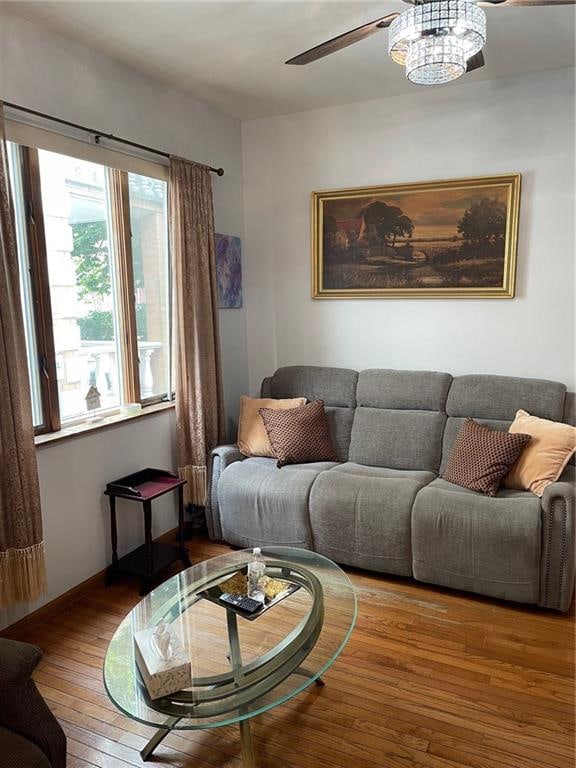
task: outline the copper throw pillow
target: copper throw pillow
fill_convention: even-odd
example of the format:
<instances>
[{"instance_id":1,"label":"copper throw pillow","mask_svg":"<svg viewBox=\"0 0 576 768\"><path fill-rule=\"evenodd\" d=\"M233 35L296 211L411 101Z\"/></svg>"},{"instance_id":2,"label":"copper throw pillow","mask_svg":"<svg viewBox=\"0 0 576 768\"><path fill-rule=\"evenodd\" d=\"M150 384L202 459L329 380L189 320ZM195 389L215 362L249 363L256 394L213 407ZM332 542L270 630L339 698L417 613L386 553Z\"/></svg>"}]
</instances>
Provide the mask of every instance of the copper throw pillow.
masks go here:
<instances>
[{"instance_id":1,"label":"copper throw pillow","mask_svg":"<svg viewBox=\"0 0 576 768\"><path fill-rule=\"evenodd\" d=\"M277 466L281 467L288 464L307 463L321 461L338 461L330 436L328 420L324 407L324 401L318 400L302 406L285 410L275 410L264 408L259 410L267 432L273 452L277 459Z\"/></svg>"},{"instance_id":2,"label":"copper throw pillow","mask_svg":"<svg viewBox=\"0 0 576 768\"><path fill-rule=\"evenodd\" d=\"M447 481L489 496L495 495L502 480L514 464L530 440L530 435L518 433L512 434L491 429L470 419L466 419L457 436L446 468L442 476Z\"/></svg>"}]
</instances>

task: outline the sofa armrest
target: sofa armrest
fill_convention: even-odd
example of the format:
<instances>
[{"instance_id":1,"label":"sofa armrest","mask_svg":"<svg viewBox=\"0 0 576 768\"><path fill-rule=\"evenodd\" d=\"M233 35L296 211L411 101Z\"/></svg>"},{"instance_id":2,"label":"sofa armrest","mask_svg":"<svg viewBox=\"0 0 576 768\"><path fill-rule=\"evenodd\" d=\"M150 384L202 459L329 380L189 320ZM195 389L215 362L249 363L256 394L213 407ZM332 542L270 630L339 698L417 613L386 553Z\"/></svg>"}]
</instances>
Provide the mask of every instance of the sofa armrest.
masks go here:
<instances>
[{"instance_id":1,"label":"sofa armrest","mask_svg":"<svg viewBox=\"0 0 576 768\"><path fill-rule=\"evenodd\" d=\"M22 684L28 680L41 658L42 654L41 649L36 646L30 644L8 639L0 638L0 689L9 684Z\"/></svg>"},{"instance_id":2,"label":"sofa armrest","mask_svg":"<svg viewBox=\"0 0 576 768\"><path fill-rule=\"evenodd\" d=\"M52 768L66 768L66 739L63 730L37 689L31 675L42 656L40 648L26 643L5 639L0 639L0 716L0 725L34 743L47 757Z\"/></svg>"},{"instance_id":3,"label":"sofa armrest","mask_svg":"<svg viewBox=\"0 0 576 768\"><path fill-rule=\"evenodd\" d=\"M575 571L575 534L576 492L573 467L568 467L558 482L551 484L545 488L542 498L542 557L541 562L540 605L562 611L567 611L570 607L574 591Z\"/></svg>"},{"instance_id":4,"label":"sofa armrest","mask_svg":"<svg viewBox=\"0 0 576 768\"><path fill-rule=\"evenodd\" d=\"M209 537L213 540L222 540L222 532L218 501L218 484L223 471L231 464L235 462L244 460L246 457L238 449L236 445L222 445L214 449L211 454L210 468L209 491L207 495L206 514L206 519Z\"/></svg>"}]
</instances>

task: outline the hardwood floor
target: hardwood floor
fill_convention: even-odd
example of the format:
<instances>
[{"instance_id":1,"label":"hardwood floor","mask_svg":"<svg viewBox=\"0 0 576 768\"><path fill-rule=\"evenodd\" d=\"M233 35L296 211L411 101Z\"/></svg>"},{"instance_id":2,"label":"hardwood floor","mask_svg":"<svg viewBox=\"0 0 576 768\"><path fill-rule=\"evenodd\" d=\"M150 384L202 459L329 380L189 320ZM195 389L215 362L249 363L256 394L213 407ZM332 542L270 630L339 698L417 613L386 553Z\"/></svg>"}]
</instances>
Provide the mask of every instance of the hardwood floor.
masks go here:
<instances>
[{"instance_id":1,"label":"hardwood floor","mask_svg":"<svg viewBox=\"0 0 576 768\"><path fill-rule=\"evenodd\" d=\"M350 569L359 597L359 621L347 647L326 676L326 688L315 688L251 721L259 768L565 768L574 765L574 610L565 615L507 604ZM138 752L154 731L122 715L107 698L102 681L102 665L108 643L118 623L139 599L135 583L127 582L95 592L22 638L42 646L45 655L35 674L37 685L63 726L68 738L69 768L128 768L142 765ZM241 768L238 727L224 727L210 731L172 733L157 750L149 765L185 768ZM226 546L196 540L189 547L194 561L230 551Z\"/></svg>"}]
</instances>

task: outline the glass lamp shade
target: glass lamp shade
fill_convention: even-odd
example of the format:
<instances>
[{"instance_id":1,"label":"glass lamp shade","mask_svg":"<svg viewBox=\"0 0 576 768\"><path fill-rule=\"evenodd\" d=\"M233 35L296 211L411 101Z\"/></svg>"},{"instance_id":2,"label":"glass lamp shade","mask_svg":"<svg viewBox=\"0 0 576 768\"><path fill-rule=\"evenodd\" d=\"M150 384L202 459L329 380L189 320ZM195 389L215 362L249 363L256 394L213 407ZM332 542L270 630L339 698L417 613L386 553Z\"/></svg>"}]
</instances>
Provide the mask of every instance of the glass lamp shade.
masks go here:
<instances>
[{"instance_id":1,"label":"glass lamp shade","mask_svg":"<svg viewBox=\"0 0 576 768\"><path fill-rule=\"evenodd\" d=\"M466 72L467 51L461 40L449 36L438 38L424 38L411 44L406 60L406 71L407 77L412 83L420 85L434 85L446 83L456 79Z\"/></svg>"},{"instance_id":2,"label":"glass lamp shade","mask_svg":"<svg viewBox=\"0 0 576 768\"><path fill-rule=\"evenodd\" d=\"M389 55L398 64L405 64L411 48L416 42L432 39L436 41L446 37L460 42L467 59L479 52L486 42L486 16L484 11L471 0L428 0L405 11L392 22L389 29Z\"/></svg>"}]
</instances>

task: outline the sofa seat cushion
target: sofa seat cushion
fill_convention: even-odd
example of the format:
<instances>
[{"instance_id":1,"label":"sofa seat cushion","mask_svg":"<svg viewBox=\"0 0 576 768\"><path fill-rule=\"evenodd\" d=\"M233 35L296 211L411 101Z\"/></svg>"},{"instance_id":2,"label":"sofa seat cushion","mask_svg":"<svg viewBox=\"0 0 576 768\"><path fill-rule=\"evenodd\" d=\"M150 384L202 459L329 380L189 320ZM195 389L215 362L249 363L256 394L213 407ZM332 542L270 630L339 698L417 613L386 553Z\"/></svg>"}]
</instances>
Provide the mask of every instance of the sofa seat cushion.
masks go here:
<instances>
[{"instance_id":1,"label":"sofa seat cushion","mask_svg":"<svg viewBox=\"0 0 576 768\"><path fill-rule=\"evenodd\" d=\"M438 478L418 493L412 512L412 541L414 578L422 581L484 594L504 599L530 603L537 602L539 591L539 567L541 547L541 501L531 492L501 489L495 497L488 497Z\"/></svg>"},{"instance_id":2,"label":"sofa seat cushion","mask_svg":"<svg viewBox=\"0 0 576 768\"><path fill-rule=\"evenodd\" d=\"M310 497L310 522L315 551L343 564L401 575L412 576L411 532L411 510L417 492L436 477L433 472L400 470L369 466L348 462L317 475Z\"/></svg>"},{"instance_id":3,"label":"sofa seat cushion","mask_svg":"<svg viewBox=\"0 0 576 768\"><path fill-rule=\"evenodd\" d=\"M51 768L49 760L46 756L35 744L18 734L0 726L0 765L4 768Z\"/></svg>"},{"instance_id":4,"label":"sofa seat cushion","mask_svg":"<svg viewBox=\"0 0 576 768\"><path fill-rule=\"evenodd\" d=\"M250 458L232 464L223 471L218 487L218 502L220 510L223 536L227 542L244 547L274 545L282 545L312 549L312 542L308 510L310 490L319 473L334 466L334 462L323 462L289 465L279 469L274 458Z\"/></svg>"}]
</instances>

